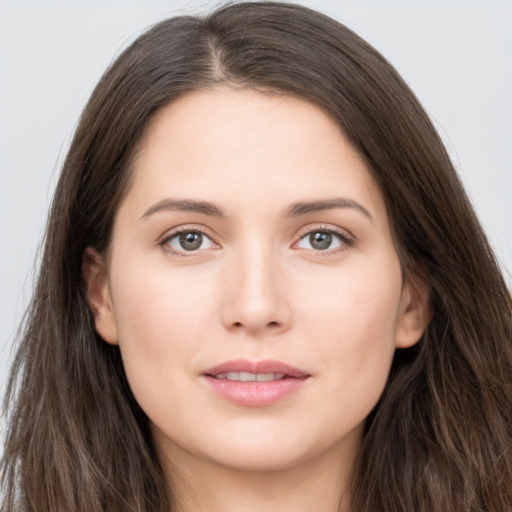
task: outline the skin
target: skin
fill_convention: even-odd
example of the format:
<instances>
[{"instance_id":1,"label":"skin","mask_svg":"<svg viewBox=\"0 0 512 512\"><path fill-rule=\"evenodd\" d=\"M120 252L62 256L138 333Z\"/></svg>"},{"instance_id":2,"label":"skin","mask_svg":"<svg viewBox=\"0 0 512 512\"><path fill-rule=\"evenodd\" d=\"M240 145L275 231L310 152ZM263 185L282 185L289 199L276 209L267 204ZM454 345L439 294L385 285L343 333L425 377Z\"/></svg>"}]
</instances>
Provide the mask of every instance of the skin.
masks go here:
<instances>
[{"instance_id":1,"label":"skin","mask_svg":"<svg viewBox=\"0 0 512 512\"><path fill-rule=\"evenodd\" d=\"M346 491L351 470L361 439L364 421L384 390L395 347L410 347L419 340L428 320L426 288L404 283L382 196L362 159L340 131L339 127L316 106L288 96L223 88L189 94L160 111L151 124L135 162L133 180L116 216L109 262L91 248L85 274L97 329L106 342L120 346L127 376L136 399L149 418L159 458L181 511L349 511ZM235 404L215 394L200 378L202 371L223 362L243 358L253 361L278 359L311 375L299 390L270 406L252 407ZM213 202L226 215L222 218L205 213L154 207L169 199ZM349 205L290 216L289 208L296 203L335 199L350 200ZM180 245L174 230L183 228L204 231L203 244L199 250L185 251ZM308 235L317 232L335 231L329 248L315 251Z\"/></svg>"}]
</instances>

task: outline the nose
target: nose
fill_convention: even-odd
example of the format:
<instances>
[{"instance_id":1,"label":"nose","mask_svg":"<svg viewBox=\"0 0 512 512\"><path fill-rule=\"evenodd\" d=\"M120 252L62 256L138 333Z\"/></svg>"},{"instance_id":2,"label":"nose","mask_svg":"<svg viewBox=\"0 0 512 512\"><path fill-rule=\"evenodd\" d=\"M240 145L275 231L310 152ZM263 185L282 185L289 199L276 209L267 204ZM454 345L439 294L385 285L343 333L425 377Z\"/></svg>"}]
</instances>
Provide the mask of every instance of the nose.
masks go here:
<instances>
[{"instance_id":1,"label":"nose","mask_svg":"<svg viewBox=\"0 0 512 512\"><path fill-rule=\"evenodd\" d=\"M284 276L277 257L258 249L244 251L240 254L234 254L224 277L225 289L225 300L222 313L222 320L225 327L231 331L244 331L249 334L256 335L264 333L281 333L287 331L291 324L291 311L289 305Z\"/></svg>"}]
</instances>

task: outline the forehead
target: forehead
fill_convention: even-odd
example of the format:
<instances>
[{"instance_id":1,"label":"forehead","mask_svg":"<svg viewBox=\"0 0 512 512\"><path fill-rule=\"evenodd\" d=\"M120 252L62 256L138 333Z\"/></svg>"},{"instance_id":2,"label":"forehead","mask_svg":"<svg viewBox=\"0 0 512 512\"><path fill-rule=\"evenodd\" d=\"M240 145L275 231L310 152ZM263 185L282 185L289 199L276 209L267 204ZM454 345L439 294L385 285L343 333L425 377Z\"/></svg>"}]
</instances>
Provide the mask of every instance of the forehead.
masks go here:
<instances>
[{"instance_id":1,"label":"forehead","mask_svg":"<svg viewBox=\"0 0 512 512\"><path fill-rule=\"evenodd\" d=\"M272 199L272 203L319 199L348 194L354 199L365 202L377 218L382 217L384 207L381 195L364 161L346 138L337 124L317 106L303 100L280 94L223 88L191 93L163 108L153 119L142 142L135 162L132 183L128 196L142 207L150 201L163 200L167 195L219 201L228 208L253 203Z\"/></svg>"}]
</instances>

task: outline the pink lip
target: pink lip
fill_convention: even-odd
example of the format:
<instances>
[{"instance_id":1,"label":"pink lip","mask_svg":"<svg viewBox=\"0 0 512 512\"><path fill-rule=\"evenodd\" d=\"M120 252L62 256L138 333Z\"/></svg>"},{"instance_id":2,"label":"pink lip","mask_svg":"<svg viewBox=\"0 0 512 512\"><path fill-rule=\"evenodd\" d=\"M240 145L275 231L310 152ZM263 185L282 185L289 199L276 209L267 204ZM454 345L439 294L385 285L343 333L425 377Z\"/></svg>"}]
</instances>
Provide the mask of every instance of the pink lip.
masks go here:
<instances>
[{"instance_id":1,"label":"pink lip","mask_svg":"<svg viewBox=\"0 0 512 512\"><path fill-rule=\"evenodd\" d=\"M235 404L256 407L271 405L301 388L310 376L308 373L279 361L267 360L255 362L241 359L226 362L204 371L201 378L215 393ZM285 378L278 380L262 382L258 381L250 382L232 381L225 379L217 379L215 375L230 372L269 373L285 373Z\"/></svg>"},{"instance_id":2,"label":"pink lip","mask_svg":"<svg viewBox=\"0 0 512 512\"><path fill-rule=\"evenodd\" d=\"M225 362L203 372L204 375L217 375L222 373L233 372L266 373L283 373L289 377L301 378L306 377L310 374L279 361L271 360L265 360L254 362L242 359Z\"/></svg>"}]
</instances>

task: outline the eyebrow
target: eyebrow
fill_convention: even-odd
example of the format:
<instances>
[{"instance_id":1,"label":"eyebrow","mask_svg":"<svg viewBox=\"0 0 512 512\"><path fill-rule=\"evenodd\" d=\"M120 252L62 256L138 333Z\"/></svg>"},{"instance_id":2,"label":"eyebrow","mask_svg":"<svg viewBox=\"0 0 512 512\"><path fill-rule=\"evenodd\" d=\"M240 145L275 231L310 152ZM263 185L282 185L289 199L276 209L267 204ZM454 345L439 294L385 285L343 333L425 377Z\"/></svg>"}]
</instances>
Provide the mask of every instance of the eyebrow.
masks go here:
<instances>
[{"instance_id":1,"label":"eyebrow","mask_svg":"<svg viewBox=\"0 0 512 512\"><path fill-rule=\"evenodd\" d=\"M179 200L171 199L165 199L152 206L142 215L140 219L144 219L149 217L156 213L163 211L175 211L192 212L220 218L227 218L224 210L212 202L183 199ZM287 210L287 216L292 217L296 217L316 212L342 208L351 208L360 212L373 222L373 218L369 211L358 202L348 198L332 198L334 199L319 200L293 203Z\"/></svg>"},{"instance_id":2,"label":"eyebrow","mask_svg":"<svg viewBox=\"0 0 512 512\"><path fill-rule=\"evenodd\" d=\"M140 219L145 219L158 212L163 211L179 211L200 213L206 215L222 218L226 217L224 211L219 207L213 203L207 201L185 200L187 199L180 200L166 199L157 203L151 207L142 215Z\"/></svg>"},{"instance_id":3,"label":"eyebrow","mask_svg":"<svg viewBox=\"0 0 512 512\"><path fill-rule=\"evenodd\" d=\"M348 198L332 198L334 199L319 200L307 202L299 202L291 205L288 211L288 216L294 217L304 215L315 212L341 208L349 208L357 210L366 216L369 220L373 222L373 217L367 209L358 202Z\"/></svg>"}]
</instances>

